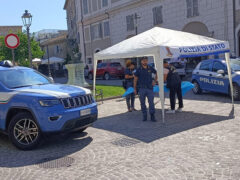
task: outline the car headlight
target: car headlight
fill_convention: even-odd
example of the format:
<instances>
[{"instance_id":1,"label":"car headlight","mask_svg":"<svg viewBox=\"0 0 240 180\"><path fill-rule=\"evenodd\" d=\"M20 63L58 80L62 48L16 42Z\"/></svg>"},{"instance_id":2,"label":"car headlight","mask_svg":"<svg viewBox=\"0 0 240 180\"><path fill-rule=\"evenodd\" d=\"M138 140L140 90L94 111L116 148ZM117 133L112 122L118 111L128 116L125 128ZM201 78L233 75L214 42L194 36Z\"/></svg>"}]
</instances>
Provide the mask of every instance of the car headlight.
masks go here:
<instances>
[{"instance_id":1,"label":"car headlight","mask_svg":"<svg viewBox=\"0 0 240 180\"><path fill-rule=\"evenodd\" d=\"M60 101L58 100L40 100L39 102L41 106L48 107L60 104Z\"/></svg>"}]
</instances>

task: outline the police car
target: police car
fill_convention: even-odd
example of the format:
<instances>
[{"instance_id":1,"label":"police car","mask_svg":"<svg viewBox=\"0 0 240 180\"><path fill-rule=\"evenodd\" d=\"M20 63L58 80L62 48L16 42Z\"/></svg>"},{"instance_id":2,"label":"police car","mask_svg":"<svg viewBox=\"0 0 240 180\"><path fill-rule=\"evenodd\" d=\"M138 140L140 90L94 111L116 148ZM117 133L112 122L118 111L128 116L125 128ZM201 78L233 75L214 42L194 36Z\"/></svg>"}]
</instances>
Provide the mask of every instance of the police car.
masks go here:
<instances>
[{"instance_id":1,"label":"police car","mask_svg":"<svg viewBox=\"0 0 240 180\"><path fill-rule=\"evenodd\" d=\"M44 134L71 131L83 131L93 123L97 118L98 112L97 105L92 96L90 90L75 86L55 84L48 78L36 71L30 68L13 66L8 62L3 62L0 66L0 130L8 135L13 144L20 149L26 150L35 148L40 142Z\"/></svg>"},{"instance_id":2,"label":"police car","mask_svg":"<svg viewBox=\"0 0 240 180\"><path fill-rule=\"evenodd\" d=\"M199 63L193 72L192 78L192 82L195 86L196 87L192 91L196 94L201 94L203 90L204 91L209 91L222 93L231 95L230 94L230 85L228 77L227 66L226 61L221 59L208 59L210 60L205 60ZM233 96L235 100L240 100L240 59L231 59L230 62L232 74L233 86Z\"/></svg>"}]
</instances>

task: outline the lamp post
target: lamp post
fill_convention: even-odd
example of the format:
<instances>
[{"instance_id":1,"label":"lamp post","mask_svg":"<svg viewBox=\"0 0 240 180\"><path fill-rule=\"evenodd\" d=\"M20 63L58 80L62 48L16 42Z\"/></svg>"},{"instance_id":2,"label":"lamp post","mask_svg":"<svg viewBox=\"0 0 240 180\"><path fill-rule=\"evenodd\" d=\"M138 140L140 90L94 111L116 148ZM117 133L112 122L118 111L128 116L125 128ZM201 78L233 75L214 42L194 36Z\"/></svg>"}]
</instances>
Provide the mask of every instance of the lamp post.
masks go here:
<instances>
[{"instance_id":1,"label":"lamp post","mask_svg":"<svg viewBox=\"0 0 240 180\"><path fill-rule=\"evenodd\" d=\"M32 21L32 15L27 11L29 10L25 10L25 12L22 16L23 25L26 27L28 40L28 46L29 58L31 69L32 67L32 60L31 47L30 38L30 34L29 32Z\"/></svg>"}]
</instances>

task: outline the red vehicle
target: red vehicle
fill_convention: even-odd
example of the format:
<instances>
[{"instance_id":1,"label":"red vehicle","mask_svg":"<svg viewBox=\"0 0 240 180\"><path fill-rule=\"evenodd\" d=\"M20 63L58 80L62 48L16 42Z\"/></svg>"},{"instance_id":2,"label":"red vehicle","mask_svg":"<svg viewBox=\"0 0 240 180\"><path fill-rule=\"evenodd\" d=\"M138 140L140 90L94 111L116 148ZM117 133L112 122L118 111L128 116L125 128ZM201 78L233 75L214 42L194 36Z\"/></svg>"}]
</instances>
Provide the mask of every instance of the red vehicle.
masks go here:
<instances>
[{"instance_id":1,"label":"red vehicle","mask_svg":"<svg viewBox=\"0 0 240 180\"><path fill-rule=\"evenodd\" d=\"M96 76L99 77L104 78L102 79L108 80L112 78L110 77L117 77L122 79L123 77L124 79L124 69L120 63L118 62L111 62L107 63L99 63L97 66L97 71ZM93 78L93 69L89 71L88 75L88 79L92 80Z\"/></svg>"}]
</instances>

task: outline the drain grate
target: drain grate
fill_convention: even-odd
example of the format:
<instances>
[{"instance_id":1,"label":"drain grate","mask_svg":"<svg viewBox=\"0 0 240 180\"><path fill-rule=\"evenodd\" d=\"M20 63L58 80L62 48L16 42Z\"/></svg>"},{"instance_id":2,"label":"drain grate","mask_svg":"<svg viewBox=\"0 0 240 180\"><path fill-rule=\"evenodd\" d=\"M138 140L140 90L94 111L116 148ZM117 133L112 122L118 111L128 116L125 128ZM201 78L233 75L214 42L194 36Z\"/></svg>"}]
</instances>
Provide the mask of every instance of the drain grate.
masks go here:
<instances>
[{"instance_id":1,"label":"drain grate","mask_svg":"<svg viewBox=\"0 0 240 180\"><path fill-rule=\"evenodd\" d=\"M132 146L136 144L140 143L140 141L134 139L126 138L120 138L122 139L118 139L112 142L111 143L117 146L126 147Z\"/></svg>"},{"instance_id":2,"label":"drain grate","mask_svg":"<svg viewBox=\"0 0 240 180\"><path fill-rule=\"evenodd\" d=\"M68 157L48 157L50 158L45 158L40 161L37 163L41 169L42 168L49 169L54 168L69 167L75 162L74 158Z\"/></svg>"}]
</instances>

